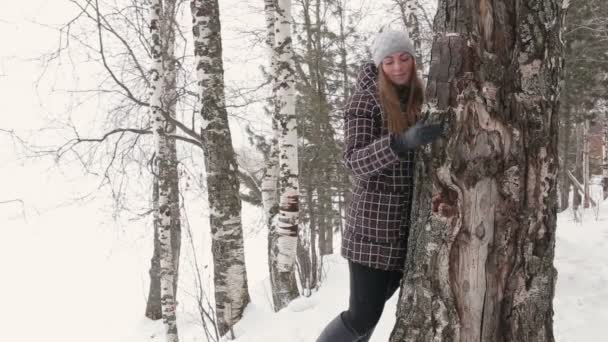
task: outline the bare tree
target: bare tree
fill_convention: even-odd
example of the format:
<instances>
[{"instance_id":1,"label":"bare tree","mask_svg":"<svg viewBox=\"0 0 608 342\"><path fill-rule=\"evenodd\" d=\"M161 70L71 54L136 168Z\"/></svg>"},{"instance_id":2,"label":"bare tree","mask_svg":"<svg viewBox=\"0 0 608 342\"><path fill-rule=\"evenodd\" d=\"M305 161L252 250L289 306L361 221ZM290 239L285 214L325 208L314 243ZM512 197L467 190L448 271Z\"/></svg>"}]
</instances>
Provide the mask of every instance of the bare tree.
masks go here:
<instances>
[{"instance_id":1,"label":"bare tree","mask_svg":"<svg viewBox=\"0 0 608 342\"><path fill-rule=\"evenodd\" d=\"M562 0L516 2L459 0L441 0L434 25L437 35L433 48L427 92L429 102L424 112L429 122L445 121L446 137L421 152L416 172L416 186L405 273L398 305L397 321L390 341L554 341L552 303L557 272L553 266L556 222L557 133L559 88L562 64L561 22Z\"/></svg>"},{"instance_id":2,"label":"bare tree","mask_svg":"<svg viewBox=\"0 0 608 342\"><path fill-rule=\"evenodd\" d=\"M153 88L152 96L156 96L159 91L161 107L155 110L162 111L164 115L158 113L150 120L162 128L155 128L156 150L154 161L155 168L153 186L154 230L154 249L150 271L150 291L146 308L146 317L153 319L158 319L162 317L162 278L163 270L161 266L163 254L163 245L160 239L164 229L160 215L169 215L169 225L172 275L173 293L173 301L177 296L177 289L179 270L179 260L181 244L181 228L180 219L178 162L176 146L176 139L170 138L176 134L176 127L165 118L166 114L175 121L176 115L176 105L178 98L176 83L177 74L176 69L175 45L176 25L176 0L164 0L161 4L160 18L157 22L158 28L151 27L153 46L160 43L160 58L162 65L162 74L157 75L152 70L152 76L160 78L160 89ZM153 57L156 52L153 48ZM158 79L152 78L153 82Z\"/></svg>"},{"instance_id":3,"label":"bare tree","mask_svg":"<svg viewBox=\"0 0 608 342\"><path fill-rule=\"evenodd\" d=\"M278 136L279 172L278 176L279 212L275 217L276 223L276 230L270 231L269 248L270 278L272 287L274 307L275 311L282 309L299 294L295 280L295 262L298 238L299 198L297 141L297 130L295 114L295 82L291 30L291 0L279 0L275 2L274 13L274 60L276 64L274 70L273 92L275 96L276 110L279 122L279 132Z\"/></svg>"},{"instance_id":4,"label":"bare tree","mask_svg":"<svg viewBox=\"0 0 608 342\"><path fill-rule=\"evenodd\" d=\"M168 107L163 102L166 97L165 90L167 73L165 69L164 57L167 51L172 51L173 47L166 46L173 41L167 38L168 31L172 25L172 21L167 19L166 14L174 5L173 0L153 0L150 5L150 25L152 62L150 82L150 108L153 134L155 142L155 152L154 167L158 180L158 212L155 216L160 248L160 293L162 316L166 327L167 341L172 342L179 342L176 320L176 302L174 294L174 278L176 274L176 268L174 264L172 242L172 229L176 224L172 221L174 212L173 208L180 205L171 202L171 192L177 193L177 189L170 189L175 184L171 179L176 168L170 166L172 152L168 143L171 139L167 136L173 129L161 113Z\"/></svg>"},{"instance_id":5,"label":"bare tree","mask_svg":"<svg viewBox=\"0 0 608 342\"><path fill-rule=\"evenodd\" d=\"M241 319L245 306L250 302L245 264L243 233L241 218L241 202L239 196L238 166L235 158L225 101L219 4L217 0L192 0L190 4L193 22L195 65L199 90L199 103L202 122L201 132L204 144L205 166L207 174L207 190L210 215L214 269L215 301L218 328L220 336L224 335Z\"/></svg>"}]
</instances>

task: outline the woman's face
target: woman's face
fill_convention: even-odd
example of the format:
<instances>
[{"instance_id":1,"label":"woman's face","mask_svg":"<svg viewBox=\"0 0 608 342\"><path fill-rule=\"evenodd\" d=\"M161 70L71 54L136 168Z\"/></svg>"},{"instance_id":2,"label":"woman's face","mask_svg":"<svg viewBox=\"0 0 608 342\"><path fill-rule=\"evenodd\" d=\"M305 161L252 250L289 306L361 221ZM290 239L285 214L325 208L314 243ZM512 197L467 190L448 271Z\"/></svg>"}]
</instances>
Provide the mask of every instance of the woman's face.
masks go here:
<instances>
[{"instance_id":1,"label":"woman's face","mask_svg":"<svg viewBox=\"0 0 608 342\"><path fill-rule=\"evenodd\" d=\"M383 71L393 84L400 86L408 85L412 78L414 63L414 59L409 53L401 52L396 52L384 58L381 64Z\"/></svg>"}]
</instances>

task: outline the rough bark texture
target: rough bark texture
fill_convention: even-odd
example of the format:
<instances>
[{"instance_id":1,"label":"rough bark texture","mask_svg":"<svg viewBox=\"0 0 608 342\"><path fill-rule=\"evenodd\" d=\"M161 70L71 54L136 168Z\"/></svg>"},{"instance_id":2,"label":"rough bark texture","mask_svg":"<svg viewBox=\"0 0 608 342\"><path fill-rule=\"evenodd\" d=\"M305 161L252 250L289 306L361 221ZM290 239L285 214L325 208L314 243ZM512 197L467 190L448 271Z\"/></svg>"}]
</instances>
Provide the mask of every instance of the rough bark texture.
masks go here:
<instances>
[{"instance_id":1,"label":"rough bark texture","mask_svg":"<svg viewBox=\"0 0 608 342\"><path fill-rule=\"evenodd\" d=\"M225 102L224 85L224 74L222 58L221 31L218 0L192 0L191 7L193 22L194 48L201 109L201 116L203 123L201 130L203 138L207 184L210 224L212 236L212 248L214 267L215 301L218 331L220 335L225 335L235 323L239 322L246 305L250 302L245 265L243 234L241 219L241 205L239 194L238 166L235 159Z\"/></svg>"},{"instance_id":2,"label":"rough bark texture","mask_svg":"<svg viewBox=\"0 0 608 342\"><path fill-rule=\"evenodd\" d=\"M556 221L556 189L559 80L562 66L561 21L561 0L504 1L441 0L435 22L436 40L433 46L425 112L430 121L444 121L446 129L445 137L420 153L421 162L417 163L416 187L406 267L392 341L519 341L523 342L554 341L552 300L557 273L553 265Z\"/></svg>"},{"instance_id":3,"label":"rough bark texture","mask_svg":"<svg viewBox=\"0 0 608 342\"><path fill-rule=\"evenodd\" d=\"M176 276L176 270L173 257L172 229L175 225L174 218L175 213L172 209L175 204L171 202L171 195L173 182L171 177L177 177L171 164L170 138L168 136L172 130L163 116L167 108L163 102L165 98L165 66L163 57L168 48L165 33L168 28L162 1L158 0L152 0L150 9L151 16L150 20L151 48L152 62L150 92L151 90L150 106L155 148L154 171L158 181L158 212L155 216L155 224L158 228L158 237L160 249L160 293L162 316L166 327L167 341L172 342L178 342L178 335L176 321L176 303L174 293L174 280Z\"/></svg>"},{"instance_id":4,"label":"rough bark texture","mask_svg":"<svg viewBox=\"0 0 608 342\"><path fill-rule=\"evenodd\" d=\"M299 295L295 279L295 272L294 268L298 237L298 222L299 204L298 181L297 136L295 113L293 56L291 34L291 0L280 0L275 3L275 16L274 28L275 35L274 50L276 64L274 86L276 97L276 103L279 120L279 212L272 224L277 229L272 231L269 239L270 277L273 293L274 309L277 311L285 307L288 303Z\"/></svg>"}]
</instances>

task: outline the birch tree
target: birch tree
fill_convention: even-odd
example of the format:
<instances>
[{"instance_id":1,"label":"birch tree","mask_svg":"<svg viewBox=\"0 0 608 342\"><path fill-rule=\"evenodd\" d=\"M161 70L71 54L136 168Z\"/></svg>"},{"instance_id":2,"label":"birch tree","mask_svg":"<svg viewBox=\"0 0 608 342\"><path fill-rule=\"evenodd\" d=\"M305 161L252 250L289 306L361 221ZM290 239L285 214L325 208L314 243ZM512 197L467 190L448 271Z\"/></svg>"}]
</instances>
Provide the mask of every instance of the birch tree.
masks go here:
<instances>
[{"instance_id":1,"label":"birch tree","mask_svg":"<svg viewBox=\"0 0 608 342\"><path fill-rule=\"evenodd\" d=\"M176 189L171 189L175 183L171 181L172 172L177 170L170 164L172 153L174 155L175 144L170 152L169 135L173 129L168 124L162 113L167 108L162 101L167 98L165 92L167 74L165 70L167 65L162 58L174 48L167 45L173 41L167 38L167 33L173 23L164 16L174 7L174 2L167 0L164 9L162 0L153 0L150 5L150 23L152 66L150 74L150 107L155 145L155 155L154 164L158 182L158 211L155 215L155 225L158 229L158 237L160 249L160 294L162 315L167 335L167 342L179 342L176 321L176 304L174 290L174 280L176 276L172 246L172 229L176 224L172 219L175 212L175 203L170 203Z\"/></svg>"},{"instance_id":2,"label":"birch tree","mask_svg":"<svg viewBox=\"0 0 608 342\"><path fill-rule=\"evenodd\" d=\"M266 23L266 38L265 42L267 47L271 78L271 93L267 107L267 112L270 113L273 134L270 140L269 153L266 159L266 163L262 180L262 205L268 221L269 239L275 229L273 226L275 216L278 212L277 183L279 170L278 165L278 121L275 98L275 78L277 65L274 47L275 35L275 0L264 0L264 7Z\"/></svg>"},{"instance_id":3,"label":"birch tree","mask_svg":"<svg viewBox=\"0 0 608 342\"><path fill-rule=\"evenodd\" d=\"M268 158L267 158L262 188L263 196L263 206L267 217L268 233L268 262L272 293L273 310L278 311L299 295L293 268L280 267L278 257L281 252L278 248L285 247L284 243L279 246L279 241L284 242L284 237L280 240L280 233L286 232L279 227L279 178L281 171L279 166L281 149L279 141L283 141L281 129L283 120L280 116L279 87L277 86L279 73L279 61L280 55L277 46L277 37L275 33L278 27L277 0L265 0L264 5L267 31L266 42L269 53L271 84L272 93L269 100L268 111L271 117L273 135L270 142ZM286 251L282 253L291 253Z\"/></svg>"},{"instance_id":4,"label":"birch tree","mask_svg":"<svg viewBox=\"0 0 608 342\"><path fill-rule=\"evenodd\" d=\"M174 301L177 296L177 289L179 270L179 260L181 245L181 227L180 220L178 163L176 145L176 141L173 137L176 132L176 126L167 120L166 115L175 120L176 116L176 104L178 99L176 81L177 76L176 67L175 49L176 21L176 0L165 0L161 4L161 13L159 32L160 36L162 68L161 105L160 109L164 114L158 113L154 120L159 120L162 127L155 139L157 147L162 145L163 154L156 149L157 172L154 174L153 189L154 227L154 249L150 271L150 287L146 309L146 317L153 319L158 319L162 317L161 299L161 272L160 263L162 247L160 239L162 226L160 224L160 188L161 184L166 187L166 203L168 211L163 208L163 212L170 215L170 240L173 275L172 283ZM162 181L159 177L165 177ZM153 97L157 94L153 92Z\"/></svg>"},{"instance_id":5,"label":"birch tree","mask_svg":"<svg viewBox=\"0 0 608 342\"><path fill-rule=\"evenodd\" d=\"M278 140L279 144L278 158L279 172L278 178L279 212L275 217L276 223L272 224L273 229L270 234L269 245L270 278L272 287L274 308L276 312L284 307L299 294L295 280L294 266L298 239L299 197L298 170L297 135L295 112L295 100L293 56L291 33L291 0L277 0L275 4L274 25L275 39L274 44L275 78L273 82L273 92L275 96L276 110L278 114L279 128Z\"/></svg>"},{"instance_id":6,"label":"birch tree","mask_svg":"<svg viewBox=\"0 0 608 342\"><path fill-rule=\"evenodd\" d=\"M405 273L398 304L397 321L389 341L520 341L524 342L553 341L553 300L557 273L553 265L556 222L557 135L559 86L562 64L561 22L562 4L560 0L531 0L526 2L461 0L441 0L434 25L437 36L433 46L425 112L428 122L444 122L446 129L444 138L420 152L416 170L416 188Z\"/></svg>"},{"instance_id":7,"label":"birch tree","mask_svg":"<svg viewBox=\"0 0 608 342\"><path fill-rule=\"evenodd\" d=\"M207 174L207 186L214 269L215 301L218 328L220 336L224 336L241 317L246 306L250 302L245 264L243 232L241 220L241 202L239 196L238 166L235 158L225 101L220 16L218 0L191 0L190 5L192 14L194 43L195 63L198 87L200 111L202 122L201 132L204 146L205 166Z\"/></svg>"}]
</instances>

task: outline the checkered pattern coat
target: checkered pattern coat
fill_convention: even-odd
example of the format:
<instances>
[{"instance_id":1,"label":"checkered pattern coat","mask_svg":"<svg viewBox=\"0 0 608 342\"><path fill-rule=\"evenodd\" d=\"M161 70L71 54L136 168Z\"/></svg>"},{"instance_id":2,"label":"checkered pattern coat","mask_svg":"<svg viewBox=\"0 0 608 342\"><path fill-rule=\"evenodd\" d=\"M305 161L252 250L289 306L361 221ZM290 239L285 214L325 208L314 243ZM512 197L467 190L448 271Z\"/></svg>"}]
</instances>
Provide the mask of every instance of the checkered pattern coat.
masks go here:
<instances>
[{"instance_id":1,"label":"checkered pattern coat","mask_svg":"<svg viewBox=\"0 0 608 342\"><path fill-rule=\"evenodd\" d=\"M392 136L383 123L384 115L381 110L377 89L377 67L372 63L366 63L360 69L357 82L357 90L349 100L344 111L345 150L343 155L345 164L352 174L352 197L347 209L346 223L342 238L341 254L347 259L373 268L385 270L402 270L404 265L411 206L414 164L414 152L408 151L399 155L392 147Z\"/></svg>"}]
</instances>

